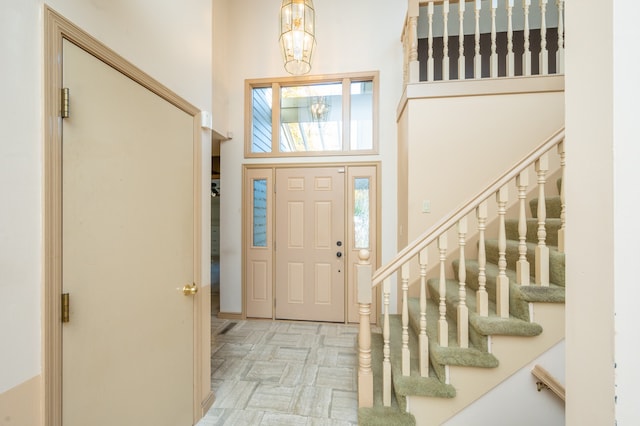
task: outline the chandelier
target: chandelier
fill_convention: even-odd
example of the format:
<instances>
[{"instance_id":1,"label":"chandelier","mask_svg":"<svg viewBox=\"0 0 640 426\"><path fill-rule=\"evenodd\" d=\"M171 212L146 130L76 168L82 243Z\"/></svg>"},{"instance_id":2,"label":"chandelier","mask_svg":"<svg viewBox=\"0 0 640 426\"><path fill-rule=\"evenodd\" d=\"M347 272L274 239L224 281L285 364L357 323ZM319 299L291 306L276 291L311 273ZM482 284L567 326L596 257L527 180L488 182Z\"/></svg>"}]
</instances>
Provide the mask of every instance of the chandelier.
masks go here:
<instances>
[{"instance_id":1,"label":"chandelier","mask_svg":"<svg viewBox=\"0 0 640 426\"><path fill-rule=\"evenodd\" d=\"M280 12L280 44L286 71L294 75L302 75L308 73L311 68L311 62L313 51L315 44L315 14L312 0L283 0Z\"/></svg>"}]
</instances>

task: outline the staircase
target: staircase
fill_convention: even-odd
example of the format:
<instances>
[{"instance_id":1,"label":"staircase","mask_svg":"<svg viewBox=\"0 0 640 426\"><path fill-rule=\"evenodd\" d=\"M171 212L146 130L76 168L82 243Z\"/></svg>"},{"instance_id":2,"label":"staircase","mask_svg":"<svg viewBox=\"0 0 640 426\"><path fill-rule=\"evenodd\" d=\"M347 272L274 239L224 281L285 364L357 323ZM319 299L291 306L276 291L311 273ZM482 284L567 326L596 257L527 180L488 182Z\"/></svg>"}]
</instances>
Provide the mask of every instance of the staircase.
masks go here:
<instances>
[{"instance_id":1,"label":"staircase","mask_svg":"<svg viewBox=\"0 0 640 426\"><path fill-rule=\"evenodd\" d=\"M479 195L433 227L402 251L389 264L372 274L366 253L362 252L358 275L361 298L359 389L359 425L438 425L450 418L564 338L565 263L564 244L564 207L561 178L547 186L548 154L557 150L560 177L564 171L563 129L551 137ZM384 309L382 332L371 332L366 321L370 299L367 290L381 283ZM389 276L400 271L402 291L402 312L398 315L389 315ZM477 248L477 259L465 259L467 241ZM495 214L489 221L487 202L495 194L496 200ZM438 253L436 267L428 268L427 255L430 251ZM507 192L515 186L518 200L508 207ZM419 265L419 278L410 278L411 265L416 259ZM537 177L537 188L527 187L531 168ZM457 241L457 252L447 254L448 239ZM468 222L472 215L477 228L468 239ZM409 297L409 286L419 286L420 297ZM486 238L487 229L497 228L497 238ZM557 195L547 195L553 185Z\"/></svg>"}]
</instances>

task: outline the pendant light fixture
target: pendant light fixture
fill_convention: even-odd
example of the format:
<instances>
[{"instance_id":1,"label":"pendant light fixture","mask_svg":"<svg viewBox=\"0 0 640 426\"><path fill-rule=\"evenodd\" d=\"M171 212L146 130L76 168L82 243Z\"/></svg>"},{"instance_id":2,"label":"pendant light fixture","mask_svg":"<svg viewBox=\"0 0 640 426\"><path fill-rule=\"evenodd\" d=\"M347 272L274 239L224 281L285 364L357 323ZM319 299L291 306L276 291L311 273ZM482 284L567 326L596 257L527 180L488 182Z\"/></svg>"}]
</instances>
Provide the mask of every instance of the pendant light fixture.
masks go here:
<instances>
[{"instance_id":1,"label":"pendant light fixture","mask_svg":"<svg viewBox=\"0 0 640 426\"><path fill-rule=\"evenodd\" d=\"M280 44L286 71L294 75L302 75L309 72L311 68L311 61L313 52L315 45L315 13L312 0L283 0L281 5L280 16Z\"/></svg>"}]
</instances>

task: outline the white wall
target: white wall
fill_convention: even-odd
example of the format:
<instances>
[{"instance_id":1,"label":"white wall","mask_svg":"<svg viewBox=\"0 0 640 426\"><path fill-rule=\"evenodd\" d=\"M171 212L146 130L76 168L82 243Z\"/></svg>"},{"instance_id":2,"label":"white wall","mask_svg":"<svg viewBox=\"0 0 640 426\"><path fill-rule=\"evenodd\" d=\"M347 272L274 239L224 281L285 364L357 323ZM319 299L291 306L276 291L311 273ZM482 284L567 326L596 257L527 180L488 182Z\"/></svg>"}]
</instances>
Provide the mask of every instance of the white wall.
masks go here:
<instances>
[{"instance_id":1,"label":"white wall","mask_svg":"<svg viewBox=\"0 0 640 426\"><path fill-rule=\"evenodd\" d=\"M560 426L564 425L565 410L563 402L549 390L537 391L536 378L530 373L535 365L539 365L547 370L555 378L564 385L564 375L565 343L562 341L534 360L452 418L442 425L447 426L465 426L478 424L478 419L492 419L491 426L536 426L540 425L551 426Z\"/></svg>"},{"instance_id":2,"label":"white wall","mask_svg":"<svg viewBox=\"0 0 640 426\"><path fill-rule=\"evenodd\" d=\"M380 70L380 155L367 158L382 161L382 194L383 198L382 219L383 262L395 254L396 193L396 107L400 97L402 81L402 53L400 35L406 9L406 3L388 0L376 2L374 7L368 0L333 1L329 0L315 0L317 34L317 46L310 75ZM229 128L234 138L221 144L221 186L225 189L221 199L221 312L238 313L242 310L241 276L241 207L242 163L261 163L259 159L243 160L244 128L244 79L287 76L282 64L278 42L280 0L228 0L229 21L235 24L228 28L228 59ZM324 158L320 161L344 161L344 157Z\"/></svg>"},{"instance_id":3,"label":"white wall","mask_svg":"<svg viewBox=\"0 0 640 426\"><path fill-rule=\"evenodd\" d=\"M613 25L612 14L615 2L587 1L569 2L566 17L566 154L567 158L566 179L566 251L569 255L566 267L566 370L567 390L566 419L568 425L613 425L615 416L614 391L614 292L632 287L615 276L614 267L614 224L613 147L614 135L613 120L615 103L613 97ZM636 171L628 177L629 182L638 182L637 166ZM633 44L632 39L620 40L629 49ZM637 330L627 329L630 338L637 337ZM637 399L637 392L626 397ZM627 194L615 194L623 200ZM596 27L597 38L593 36Z\"/></svg>"},{"instance_id":4,"label":"white wall","mask_svg":"<svg viewBox=\"0 0 640 426\"><path fill-rule=\"evenodd\" d=\"M0 103L0 128L2 132L0 143L0 239L0 340L2 347L0 353L0 394L40 373L40 337L42 254L42 119L41 107L42 87L41 46L42 26L40 2L36 0L24 0L17 2L3 2L0 11L0 75L5 84L5 92Z\"/></svg>"},{"instance_id":5,"label":"white wall","mask_svg":"<svg viewBox=\"0 0 640 426\"><path fill-rule=\"evenodd\" d=\"M41 319L43 235L42 226L43 132L42 123L43 101L43 0L2 1L0 5L0 75L6 84L0 105L0 127L2 134L0 145L0 257L0 363L0 394L41 373ZM211 53L212 11L211 0L192 0L180 2L160 2L148 0L132 0L125 2L106 0L49 0L50 6L200 109L212 111Z\"/></svg>"},{"instance_id":6,"label":"white wall","mask_svg":"<svg viewBox=\"0 0 640 426\"><path fill-rule=\"evenodd\" d=\"M640 122L637 118L637 105L640 94L640 84L636 74L638 62L635 56L628 53L636 37L636 19L640 14L640 3L632 0L618 0L614 2L613 65L613 153L614 165L613 178L614 200L614 218L615 334L615 356L616 368L615 377L617 401L616 410L616 418L620 426L640 424L640 410L637 403L640 384L640 370L637 365L640 346L637 337L637 303L640 297L637 275L638 238L640 238L640 224L636 213L640 203L638 160L640 156Z\"/></svg>"}]
</instances>

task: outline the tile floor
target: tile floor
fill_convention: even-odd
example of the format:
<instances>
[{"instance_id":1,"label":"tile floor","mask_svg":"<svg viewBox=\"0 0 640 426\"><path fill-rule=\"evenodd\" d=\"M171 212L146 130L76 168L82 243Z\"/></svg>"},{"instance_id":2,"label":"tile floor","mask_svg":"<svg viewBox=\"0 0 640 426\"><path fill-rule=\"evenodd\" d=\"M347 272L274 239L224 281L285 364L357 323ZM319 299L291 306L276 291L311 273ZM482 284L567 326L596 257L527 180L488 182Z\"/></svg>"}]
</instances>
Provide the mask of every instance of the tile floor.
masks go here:
<instances>
[{"instance_id":1,"label":"tile floor","mask_svg":"<svg viewBox=\"0 0 640 426\"><path fill-rule=\"evenodd\" d=\"M357 425L357 325L304 322L219 320L214 314L212 318L212 385L216 398L213 406L197 426L230 425L245 425L249 426L266 425Z\"/></svg>"}]
</instances>

